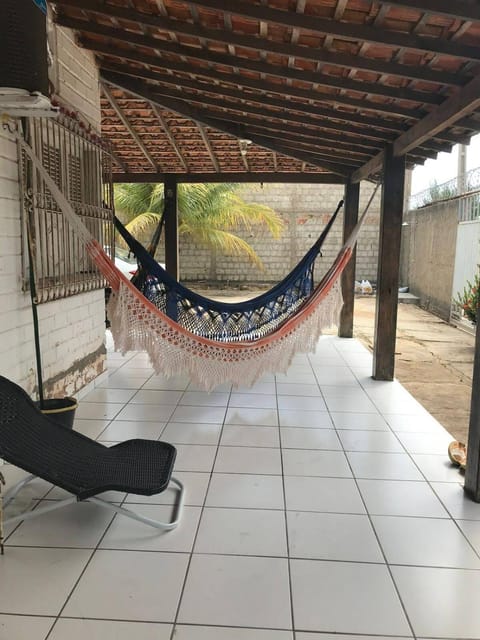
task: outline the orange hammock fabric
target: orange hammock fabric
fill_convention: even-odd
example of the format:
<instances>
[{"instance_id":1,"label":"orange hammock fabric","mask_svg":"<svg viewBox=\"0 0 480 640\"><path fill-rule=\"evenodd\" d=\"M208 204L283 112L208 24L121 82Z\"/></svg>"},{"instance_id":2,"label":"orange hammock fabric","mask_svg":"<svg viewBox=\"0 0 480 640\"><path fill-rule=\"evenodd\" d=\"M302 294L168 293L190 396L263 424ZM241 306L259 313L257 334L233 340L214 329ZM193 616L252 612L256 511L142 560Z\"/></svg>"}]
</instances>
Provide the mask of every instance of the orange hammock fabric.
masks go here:
<instances>
[{"instance_id":1,"label":"orange hammock fabric","mask_svg":"<svg viewBox=\"0 0 480 640\"><path fill-rule=\"evenodd\" d=\"M339 278L351 256L360 227L365 217L368 206L347 242L342 248L333 264L317 286L309 299L305 302L273 332L257 340L246 342L218 342L193 334L173 321L145 298L119 270L86 228L33 152L23 139L19 138L21 145L42 177L69 223L83 240L88 253L112 287L112 294L109 302L108 311L115 348L123 353L132 350L143 350L147 352L156 373L170 377L174 375L186 374L201 387L209 391L226 382L238 386L250 386L264 374L270 372L286 371L295 353L313 351L323 330L337 323L342 301Z\"/></svg>"}]
</instances>

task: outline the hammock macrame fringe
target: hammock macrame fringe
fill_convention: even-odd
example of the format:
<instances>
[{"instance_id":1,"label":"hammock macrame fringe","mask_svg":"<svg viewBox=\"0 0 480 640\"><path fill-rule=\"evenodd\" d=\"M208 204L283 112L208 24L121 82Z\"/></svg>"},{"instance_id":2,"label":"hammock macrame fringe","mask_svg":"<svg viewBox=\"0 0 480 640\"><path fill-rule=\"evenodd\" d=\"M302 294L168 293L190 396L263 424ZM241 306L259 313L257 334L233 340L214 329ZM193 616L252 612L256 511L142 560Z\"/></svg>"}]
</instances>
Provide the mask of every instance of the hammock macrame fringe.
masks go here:
<instances>
[{"instance_id":1,"label":"hammock macrame fringe","mask_svg":"<svg viewBox=\"0 0 480 640\"><path fill-rule=\"evenodd\" d=\"M230 383L236 386L251 386L265 374L272 372L286 372L295 354L313 352L323 331L336 323L343 303L338 279L328 294L316 308L289 331L273 340L266 342L259 346L240 344L227 350L221 343L217 346L211 343L194 341L187 335L178 332L158 314L149 312L135 293L122 282L118 291L113 292L108 307L108 311L115 348L123 353L130 351L146 351L156 373L169 377L184 373L201 388L210 391L221 384Z\"/></svg>"}]
</instances>

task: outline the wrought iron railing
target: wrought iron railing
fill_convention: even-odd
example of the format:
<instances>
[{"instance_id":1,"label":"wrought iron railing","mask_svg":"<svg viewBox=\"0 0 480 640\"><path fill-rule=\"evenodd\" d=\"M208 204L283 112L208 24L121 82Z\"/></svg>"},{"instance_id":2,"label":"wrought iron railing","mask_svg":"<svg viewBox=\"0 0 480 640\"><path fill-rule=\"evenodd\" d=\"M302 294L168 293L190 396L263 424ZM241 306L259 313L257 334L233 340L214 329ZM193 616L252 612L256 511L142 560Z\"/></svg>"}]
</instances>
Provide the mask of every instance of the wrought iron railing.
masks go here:
<instances>
[{"instance_id":1,"label":"wrought iron railing","mask_svg":"<svg viewBox=\"0 0 480 640\"><path fill-rule=\"evenodd\" d=\"M28 120L25 132L26 138L46 169L95 238L111 253L114 249L112 162L108 146L76 119L62 113L58 119L32 118ZM88 256L83 245L73 232L39 173L34 169L24 153L20 152L20 176L25 224L29 238L33 272L38 303L45 302L105 287L105 280ZM25 269L25 281L27 281L28 264L26 260ZM26 241L24 254L28 257L29 249Z\"/></svg>"},{"instance_id":2,"label":"wrought iron railing","mask_svg":"<svg viewBox=\"0 0 480 640\"><path fill-rule=\"evenodd\" d=\"M480 190L480 166L468 172L450 180L440 184L432 184L429 188L411 196L409 200L409 210L417 209L428 205L438 201L457 197L472 192Z\"/></svg>"}]
</instances>

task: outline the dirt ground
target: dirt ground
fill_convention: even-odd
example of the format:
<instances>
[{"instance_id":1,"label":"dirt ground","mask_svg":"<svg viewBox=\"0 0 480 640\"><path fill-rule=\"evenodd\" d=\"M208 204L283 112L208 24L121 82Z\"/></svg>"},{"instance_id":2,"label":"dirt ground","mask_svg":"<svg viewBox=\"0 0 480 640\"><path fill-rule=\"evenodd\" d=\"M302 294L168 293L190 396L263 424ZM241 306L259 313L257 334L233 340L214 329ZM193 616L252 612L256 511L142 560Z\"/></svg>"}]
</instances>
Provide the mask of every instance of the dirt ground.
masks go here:
<instances>
[{"instance_id":1,"label":"dirt ground","mask_svg":"<svg viewBox=\"0 0 480 640\"><path fill-rule=\"evenodd\" d=\"M474 335L450 325L439 318L421 309L417 305L400 303L398 313L395 376L410 393L451 433L454 438L463 442L467 442L472 386L473 361L475 340ZM354 336L372 350L375 318L375 297L356 297L354 319Z\"/></svg>"},{"instance_id":2,"label":"dirt ground","mask_svg":"<svg viewBox=\"0 0 480 640\"><path fill-rule=\"evenodd\" d=\"M395 376L412 395L451 433L454 439L467 443L472 385L474 346L475 340L474 335L450 325L413 304L400 303L398 314ZM372 351L375 319L375 296L357 296L355 302L354 325L354 337L358 339ZM233 302L258 295L263 291L245 288L241 290L221 289L207 289L203 291L205 295Z\"/></svg>"}]
</instances>

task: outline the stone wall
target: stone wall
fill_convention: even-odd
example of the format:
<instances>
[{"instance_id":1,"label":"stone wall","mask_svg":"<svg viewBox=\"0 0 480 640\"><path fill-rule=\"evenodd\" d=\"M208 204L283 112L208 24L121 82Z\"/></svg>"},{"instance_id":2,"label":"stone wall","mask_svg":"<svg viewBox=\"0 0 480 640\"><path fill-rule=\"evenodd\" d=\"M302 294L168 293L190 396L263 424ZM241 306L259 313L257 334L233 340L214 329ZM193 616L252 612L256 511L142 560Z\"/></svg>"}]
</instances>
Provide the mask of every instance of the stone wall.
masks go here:
<instances>
[{"instance_id":1,"label":"stone wall","mask_svg":"<svg viewBox=\"0 0 480 640\"><path fill-rule=\"evenodd\" d=\"M296 264L318 237L343 195L343 185L285 184L266 184L261 187L257 185L246 185L241 188L241 194L245 201L268 205L277 211L285 221L285 228L280 239L273 239L266 230L258 229L248 231L239 228L238 234L250 243L262 260L264 270L252 265L245 257L216 255L202 247L194 245L180 238L180 267L182 281L207 281L226 284L253 284L278 282ZM360 236L357 254L357 279L376 280L377 267L380 194L378 190ZM343 229L343 214L341 213L330 233L322 251L322 256L317 262L317 278L331 265L341 245ZM364 207L373 190L373 184L363 183L361 187L360 212Z\"/></svg>"},{"instance_id":2,"label":"stone wall","mask_svg":"<svg viewBox=\"0 0 480 640\"><path fill-rule=\"evenodd\" d=\"M22 222L19 191L17 149L13 137L0 128L0 374L15 380L31 393L36 385L36 371L30 296L24 286ZM105 353L104 342L104 290L99 290L38 306L40 325L44 379L47 392L73 394L104 370ZM51 26L49 39L52 51L57 53L50 71L57 95L71 108L76 110L98 129L100 121L100 99L98 74L92 55L76 47L72 32Z\"/></svg>"},{"instance_id":3,"label":"stone wall","mask_svg":"<svg viewBox=\"0 0 480 640\"><path fill-rule=\"evenodd\" d=\"M456 199L433 204L423 208L407 212L404 216L404 225L402 234L401 279L403 283L409 286L410 292L419 297L421 307L448 321L450 316L458 221L458 204Z\"/></svg>"}]
</instances>

